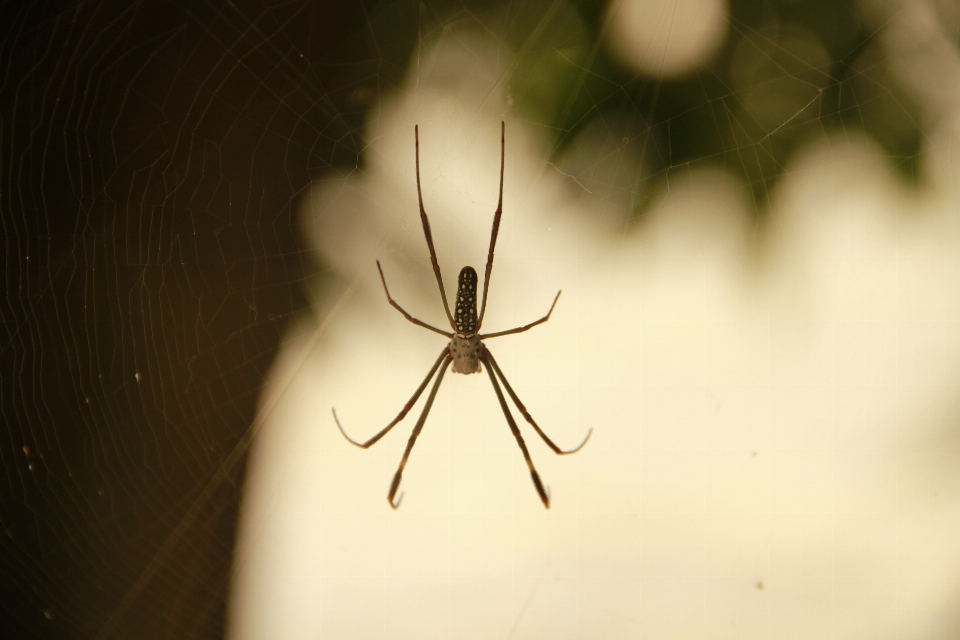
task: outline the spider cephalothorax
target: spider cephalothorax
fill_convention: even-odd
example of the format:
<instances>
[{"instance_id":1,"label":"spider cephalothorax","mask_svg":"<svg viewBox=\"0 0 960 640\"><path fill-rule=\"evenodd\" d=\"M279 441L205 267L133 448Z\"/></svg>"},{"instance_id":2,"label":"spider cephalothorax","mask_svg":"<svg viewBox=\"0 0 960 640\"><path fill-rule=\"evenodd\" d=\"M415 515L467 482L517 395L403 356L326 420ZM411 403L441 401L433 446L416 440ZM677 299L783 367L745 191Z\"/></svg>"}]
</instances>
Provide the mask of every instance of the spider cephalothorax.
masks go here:
<instances>
[{"instance_id":1,"label":"spider cephalothorax","mask_svg":"<svg viewBox=\"0 0 960 640\"><path fill-rule=\"evenodd\" d=\"M544 488L522 437L507 404L500 386L501 382L520 412L550 448L557 454L568 454L579 450L586 443L592 429L579 446L571 450L563 450L556 446L537 425L510 385L490 352L483 343L484 339L523 332L548 320L559 297L559 291L548 313L537 321L513 329L485 334L479 333L483 321L496 241L502 212L505 149L504 126L502 122L501 135L501 167L499 200L493 223L484 280L483 296L478 317L477 310L477 272L470 266L465 267L460 271L454 317L450 312L437 259L428 218L424 208L420 184L418 127L415 127L416 163L416 176L421 220L432 263L446 314L453 332L443 330L410 316L390 295L378 260L377 265L389 303L413 323L445 336L450 340L414 394L394 420L372 438L362 443L352 440L344 431L334 411L335 420L345 438L359 447L367 448L373 445L403 419L419 398L432 378L436 377L422 412L411 434L402 459L391 483L388 500L393 508L398 508L401 499L394 500L406 463L414 444L422 429L447 368L452 364L454 373L468 374L481 372L481 362L486 368L499 403L510 428L522 452L536 489L545 507L549 508L549 494Z\"/></svg>"}]
</instances>

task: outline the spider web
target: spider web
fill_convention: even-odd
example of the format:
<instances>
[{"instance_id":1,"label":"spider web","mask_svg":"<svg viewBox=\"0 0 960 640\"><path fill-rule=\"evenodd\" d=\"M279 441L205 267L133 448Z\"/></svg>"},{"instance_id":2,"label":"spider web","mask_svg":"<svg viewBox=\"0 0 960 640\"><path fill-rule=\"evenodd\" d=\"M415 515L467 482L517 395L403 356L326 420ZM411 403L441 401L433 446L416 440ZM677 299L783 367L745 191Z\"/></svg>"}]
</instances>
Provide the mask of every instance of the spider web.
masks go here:
<instances>
[{"instance_id":1,"label":"spider web","mask_svg":"<svg viewBox=\"0 0 960 640\"><path fill-rule=\"evenodd\" d=\"M505 54L511 115L525 121L551 151L546 163L586 192L605 193L619 225L644 216L655 194L699 167L720 168L738 177L748 193L757 224L765 220L770 195L798 150L836 134L872 138L907 183L921 182L925 128L916 100L893 71L878 34L897 17L853 1L731 1L725 40L707 64L671 80L623 69L602 46L605 4L582 1L484 2L382 2L353 3L6 3L0 7L0 189L4 238L0 400L6 436L1 444L0 512L3 580L0 625L18 637L217 637L223 635L246 451L255 435L263 384L291 324L309 317L323 318L348 285L303 240L297 208L312 180L341 181L366 172L366 132L430 42L481 32ZM944 8L938 16L955 34L958 15ZM606 140L601 146L580 147L585 132Z\"/></svg>"}]
</instances>

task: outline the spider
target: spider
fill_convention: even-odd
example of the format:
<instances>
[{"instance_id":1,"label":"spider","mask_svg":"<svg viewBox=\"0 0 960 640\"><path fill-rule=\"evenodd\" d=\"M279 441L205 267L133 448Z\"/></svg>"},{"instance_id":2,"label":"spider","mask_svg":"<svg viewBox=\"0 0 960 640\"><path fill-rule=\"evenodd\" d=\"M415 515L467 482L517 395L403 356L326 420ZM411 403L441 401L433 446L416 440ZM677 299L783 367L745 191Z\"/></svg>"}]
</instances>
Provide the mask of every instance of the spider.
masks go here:
<instances>
[{"instance_id":1,"label":"spider","mask_svg":"<svg viewBox=\"0 0 960 640\"><path fill-rule=\"evenodd\" d=\"M451 339L410 399L395 418L382 430L365 442L355 441L346 434L333 408L333 417L340 431L349 442L364 449L369 448L383 437L404 418L419 398L432 378L437 375L420 416L410 436L404 453L390 486L388 500L393 510L398 508L404 494L394 501L407 460L427 418L447 368L452 364L453 372L464 374L479 373L484 364L504 415L524 457L537 492L545 507L549 509L550 497L535 468L523 438L506 402L500 382L526 420L550 448L558 455L575 453L585 445L592 432L592 427L581 443L574 449L562 450L541 430L512 388L483 340L526 331L549 320L561 292L558 292L547 314L534 322L513 329L483 334L479 333L483 320L487 299L488 288L502 211L505 146L505 124L501 122L501 168L498 206L494 215L484 279L483 292L479 316L477 314L477 272L468 265L460 271L455 309L455 313L451 314L442 280L427 214L424 208L420 183L418 126L415 125L416 175L420 213L425 238L446 314L453 332L446 331L428 324L414 317L401 307L390 294L378 259L377 266L388 301L410 322Z\"/></svg>"}]
</instances>

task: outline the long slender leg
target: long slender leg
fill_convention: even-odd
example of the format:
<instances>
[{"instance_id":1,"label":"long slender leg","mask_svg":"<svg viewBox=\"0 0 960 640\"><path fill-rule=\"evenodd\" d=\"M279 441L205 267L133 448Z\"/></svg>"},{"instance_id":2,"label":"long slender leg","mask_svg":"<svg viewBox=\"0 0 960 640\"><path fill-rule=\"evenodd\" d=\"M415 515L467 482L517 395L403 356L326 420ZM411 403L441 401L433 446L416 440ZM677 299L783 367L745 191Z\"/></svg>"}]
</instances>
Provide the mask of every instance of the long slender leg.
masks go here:
<instances>
[{"instance_id":1,"label":"long slender leg","mask_svg":"<svg viewBox=\"0 0 960 640\"><path fill-rule=\"evenodd\" d=\"M489 283L494 256L494 250L499 228L502 211L504 172L505 150L505 124L502 120L501 125L501 166L499 192L498 206L494 216L486 266L485 270L483 290L481 308L477 325L478 331L482 323L486 306Z\"/></svg>"},{"instance_id":2,"label":"long slender leg","mask_svg":"<svg viewBox=\"0 0 960 640\"><path fill-rule=\"evenodd\" d=\"M401 481L402 473L415 442L421 431L431 408L445 373L452 359L447 352L447 354L437 378L432 388L420 417L417 422L411 434L401 461L391 483L388 498L389 503L393 509L398 508L402 499L402 493L398 500L394 503L394 497Z\"/></svg>"},{"instance_id":3,"label":"long slender leg","mask_svg":"<svg viewBox=\"0 0 960 640\"><path fill-rule=\"evenodd\" d=\"M442 330L426 323L412 316L407 312L396 302L392 298L387 287L382 269L378 259L377 262L378 269L385 292L388 298L389 303L401 313L406 319L415 324L445 336L452 339L453 334Z\"/></svg>"},{"instance_id":4,"label":"long slender leg","mask_svg":"<svg viewBox=\"0 0 960 640\"><path fill-rule=\"evenodd\" d=\"M406 416L409 411L416 402L439 367L444 358L449 358L449 346L442 351L442 352L418 388L393 421L392 421L383 429L367 441L362 443L355 441L346 434L337 417L335 409L332 410L335 421L342 434L348 441L357 446L366 449L374 444L385 435Z\"/></svg>"},{"instance_id":5,"label":"long slender leg","mask_svg":"<svg viewBox=\"0 0 960 640\"><path fill-rule=\"evenodd\" d=\"M486 367L486 368L500 404L509 426L518 443L529 469L535 487L545 507L549 509L550 499L535 468L525 443L506 402L495 375L491 366Z\"/></svg>"},{"instance_id":6,"label":"long slender leg","mask_svg":"<svg viewBox=\"0 0 960 640\"><path fill-rule=\"evenodd\" d=\"M480 339L482 340L496 337L524 332L532 328L549 320L549 319L562 291L558 291L552 304L550 309L546 315L538 320L518 328L486 334L480 334Z\"/></svg>"},{"instance_id":7,"label":"long slender leg","mask_svg":"<svg viewBox=\"0 0 960 640\"><path fill-rule=\"evenodd\" d=\"M586 443L592 433L592 426L589 430L582 442L575 448L568 450L561 449L541 430L514 391L502 372L489 350L484 347L484 353L481 358L488 368L493 369L502 382L511 398L526 420L536 431L550 448L558 455L565 455L574 453L580 450Z\"/></svg>"},{"instance_id":8,"label":"long slender leg","mask_svg":"<svg viewBox=\"0 0 960 640\"><path fill-rule=\"evenodd\" d=\"M419 167L419 150L418 125L415 125L416 169L416 176L420 214L425 237L428 247L434 272L437 280L445 311L449 321L451 328L455 328L454 322L450 311L445 292L433 242L431 230L426 212L424 208L421 189Z\"/></svg>"}]
</instances>

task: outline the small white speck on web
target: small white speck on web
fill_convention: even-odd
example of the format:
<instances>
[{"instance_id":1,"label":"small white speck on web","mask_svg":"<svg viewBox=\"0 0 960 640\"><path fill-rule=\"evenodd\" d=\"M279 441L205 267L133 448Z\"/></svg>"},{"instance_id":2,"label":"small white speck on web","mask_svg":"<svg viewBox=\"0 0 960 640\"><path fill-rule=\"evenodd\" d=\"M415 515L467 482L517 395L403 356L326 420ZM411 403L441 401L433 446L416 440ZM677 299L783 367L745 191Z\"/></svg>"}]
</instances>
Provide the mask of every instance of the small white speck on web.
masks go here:
<instances>
[{"instance_id":1,"label":"small white speck on web","mask_svg":"<svg viewBox=\"0 0 960 640\"><path fill-rule=\"evenodd\" d=\"M139 372L136 372L134 375L136 381L139 382L140 380L140 376Z\"/></svg>"}]
</instances>

